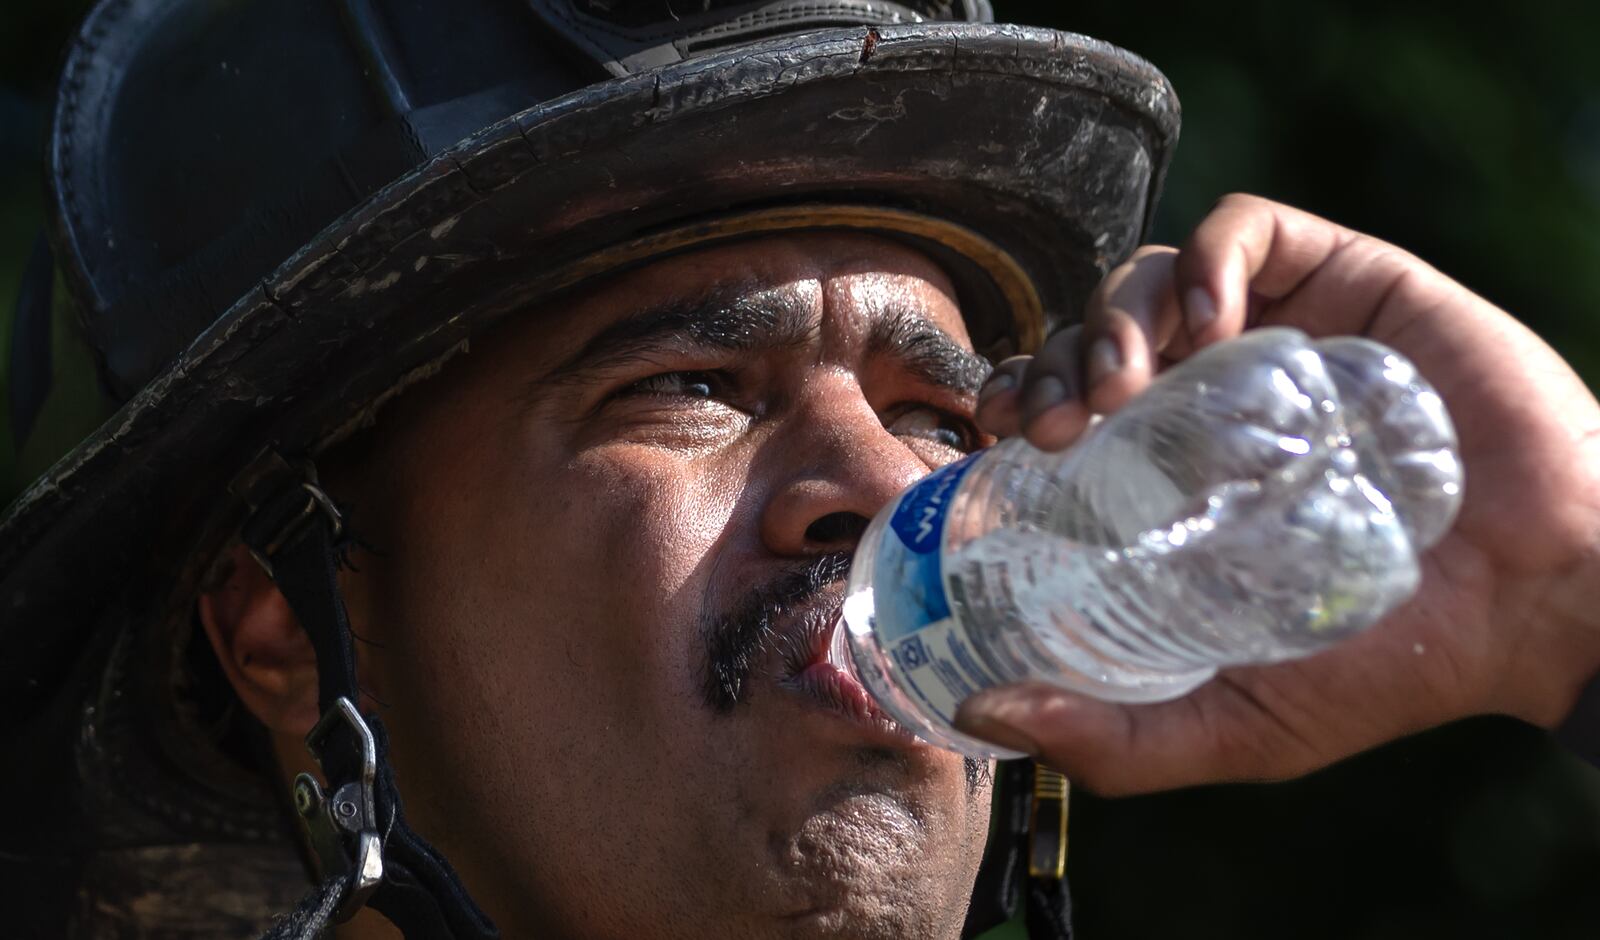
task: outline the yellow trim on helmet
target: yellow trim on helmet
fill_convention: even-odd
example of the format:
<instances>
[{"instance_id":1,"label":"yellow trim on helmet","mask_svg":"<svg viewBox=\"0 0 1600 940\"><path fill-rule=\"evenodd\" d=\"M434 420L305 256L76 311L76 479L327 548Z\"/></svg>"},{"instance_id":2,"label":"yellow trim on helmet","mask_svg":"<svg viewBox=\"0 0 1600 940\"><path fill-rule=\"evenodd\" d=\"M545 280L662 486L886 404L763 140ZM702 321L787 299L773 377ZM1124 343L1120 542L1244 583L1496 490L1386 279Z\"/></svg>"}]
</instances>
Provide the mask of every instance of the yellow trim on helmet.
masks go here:
<instances>
[{"instance_id":1,"label":"yellow trim on helmet","mask_svg":"<svg viewBox=\"0 0 1600 940\"><path fill-rule=\"evenodd\" d=\"M611 246L570 264L556 276L555 289L563 289L631 264L710 241L811 229L846 229L911 235L948 248L977 265L991 278L1005 300L1015 328L1016 352L1031 353L1042 345L1046 332L1043 305L1032 280L1008 252L970 228L939 218L901 209L860 205L809 204L756 210L700 221Z\"/></svg>"}]
</instances>

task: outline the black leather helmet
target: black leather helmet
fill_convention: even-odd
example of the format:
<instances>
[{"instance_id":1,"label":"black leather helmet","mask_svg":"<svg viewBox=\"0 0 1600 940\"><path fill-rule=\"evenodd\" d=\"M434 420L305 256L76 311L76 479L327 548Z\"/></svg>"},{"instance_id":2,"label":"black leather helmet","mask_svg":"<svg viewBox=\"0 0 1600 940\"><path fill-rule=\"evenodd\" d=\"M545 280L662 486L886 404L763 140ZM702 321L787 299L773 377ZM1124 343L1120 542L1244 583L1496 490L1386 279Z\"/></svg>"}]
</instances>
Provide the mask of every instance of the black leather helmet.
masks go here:
<instances>
[{"instance_id":1,"label":"black leather helmet","mask_svg":"<svg viewBox=\"0 0 1600 940\"><path fill-rule=\"evenodd\" d=\"M1178 129L1178 104L1166 80L1143 60L1084 36L992 23L987 0L236 0L101 0L68 47L49 146L50 259L18 310L17 335L37 335L51 308L50 269L65 289L115 415L38 479L0 518L0 729L29 772L0 775L0 795L11 808L0 832L0 883L27 893L25 930L126 930L139 908L144 930L244 931L305 888L278 800L222 741L193 636L192 603L215 557L259 507L250 487L285 455L315 457L398 389L428 373L481 330L549 295L679 250L763 233L802 229L869 229L919 246L950 271L979 350L995 356L1033 349L1053 326L1072 321L1097 280L1141 241ZM48 353L19 342L12 390L23 428L51 385Z\"/></svg>"}]
</instances>

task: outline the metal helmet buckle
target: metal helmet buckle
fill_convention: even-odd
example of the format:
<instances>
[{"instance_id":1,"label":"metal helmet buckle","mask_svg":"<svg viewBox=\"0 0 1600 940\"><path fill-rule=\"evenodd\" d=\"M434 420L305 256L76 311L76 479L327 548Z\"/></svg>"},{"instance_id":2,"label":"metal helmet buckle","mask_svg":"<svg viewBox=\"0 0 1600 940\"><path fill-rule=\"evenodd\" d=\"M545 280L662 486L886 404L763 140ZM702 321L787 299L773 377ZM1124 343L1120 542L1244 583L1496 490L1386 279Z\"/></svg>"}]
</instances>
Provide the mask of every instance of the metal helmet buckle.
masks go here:
<instances>
[{"instance_id":1,"label":"metal helmet buckle","mask_svg":"<svg viewBox=\"0 0 1600 940\"><path fill-rule=\"evenodd\" d=\"M337 922L348 921L366 902L384 878L383 840L378 831L375 794L377 769L377 749L375 737L349 697L339 697L307 735L306 745L330 782L331 796L326 794L315 778L305 772L296 777L293 788L295 807L308 829L311 844L325 876L339 874L349 879L344 896L334 917ZM330 760L334 767L359 767L359 778L343 782L329 770Z\"/></svg>"}]
</instances>

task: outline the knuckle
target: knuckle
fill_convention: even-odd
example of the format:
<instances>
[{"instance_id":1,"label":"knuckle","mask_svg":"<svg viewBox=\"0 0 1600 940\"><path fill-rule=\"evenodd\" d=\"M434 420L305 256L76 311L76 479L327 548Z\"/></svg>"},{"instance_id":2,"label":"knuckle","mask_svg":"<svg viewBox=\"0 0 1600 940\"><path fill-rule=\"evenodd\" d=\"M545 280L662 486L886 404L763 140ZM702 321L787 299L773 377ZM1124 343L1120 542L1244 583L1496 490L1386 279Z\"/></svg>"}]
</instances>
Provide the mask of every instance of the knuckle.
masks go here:
<instances>
[{"instance_id":1,"label":"knuckle","mask_svg":"<svg viewBox=\"0 0 1600 940\"><path fill-rule=\"evenodd\" d=\"M1426 263L1415 255L1394 245L1371 236L1361 235L1360 240L1367 253L1367 265L1383 273L1395 274L1427 267Z\"/></svg>"},{"instance_id":2,"label":"knuckle","mask_svg":"<svg viewBox=\"0 0 1600 940\"><path fill-rule=\"evenodd\" d=\"M1174 254L1176 251L1175 247L1159 244L1148 244L1140 247L1132 253L1127 261L1118 267L1128 267L1152 257Z\"/></svg>"},{"instance_id":3,"label":"knuckle","mask_svg":"<svg viewBox=\"0 0 1600 940\"><path fill-rule=\"evenodd\" d=\"M1235 191L1221 196L1213 205L1213 211L1228 209L1253 209L1275 205L1271 201L1253 194Z\"/></svg>"}]
</instances>

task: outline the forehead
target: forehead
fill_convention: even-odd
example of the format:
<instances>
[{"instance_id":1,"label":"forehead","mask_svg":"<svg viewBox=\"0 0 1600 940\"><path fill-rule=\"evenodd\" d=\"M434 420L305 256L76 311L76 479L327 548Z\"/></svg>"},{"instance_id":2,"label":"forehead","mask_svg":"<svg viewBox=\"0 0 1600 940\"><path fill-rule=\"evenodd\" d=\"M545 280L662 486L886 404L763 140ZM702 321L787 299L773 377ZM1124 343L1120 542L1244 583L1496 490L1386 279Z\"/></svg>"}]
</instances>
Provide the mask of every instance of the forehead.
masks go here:
<instances>
[{"instance_id":1,"label":"forehead","mask_svg":"<svg viewBox=\"0 0 1600 940\"><path fill-rule=\"evenodd\" d=\"M557 330L574 335L671 298L689 298L728 289L758 291L793 285L820 284L830 305L846 302L854 312L871 314L890 306L914 306L918 314L967 346L968 341L954 285L944 270L928 256L891 238L853 232L814 232L770 236L687 251L608 278L559 304Z\"/></svg>"}]
</instances>

